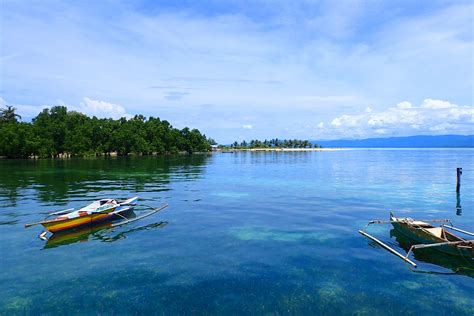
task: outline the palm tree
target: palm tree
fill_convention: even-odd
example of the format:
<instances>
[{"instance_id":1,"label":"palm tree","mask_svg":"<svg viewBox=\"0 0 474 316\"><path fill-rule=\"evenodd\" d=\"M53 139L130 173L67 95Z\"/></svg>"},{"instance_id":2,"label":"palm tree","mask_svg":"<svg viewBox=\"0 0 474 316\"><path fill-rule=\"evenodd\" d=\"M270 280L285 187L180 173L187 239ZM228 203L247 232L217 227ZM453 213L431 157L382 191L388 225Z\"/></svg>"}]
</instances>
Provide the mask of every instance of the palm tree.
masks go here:
<instances>
[{"instance_id":1,"label":"palm tree","mask_svg":"<svg viewBox=\"0 0 474 316\"><path fill-rule=\"evenodd\" d=\"M6 105L5 108L0 109L0 121L10 122L15 121L16 121L17 118L21 119L21 116L15 113L15 112L17 109L15 107Z\"/></svg>"}]
</instances>

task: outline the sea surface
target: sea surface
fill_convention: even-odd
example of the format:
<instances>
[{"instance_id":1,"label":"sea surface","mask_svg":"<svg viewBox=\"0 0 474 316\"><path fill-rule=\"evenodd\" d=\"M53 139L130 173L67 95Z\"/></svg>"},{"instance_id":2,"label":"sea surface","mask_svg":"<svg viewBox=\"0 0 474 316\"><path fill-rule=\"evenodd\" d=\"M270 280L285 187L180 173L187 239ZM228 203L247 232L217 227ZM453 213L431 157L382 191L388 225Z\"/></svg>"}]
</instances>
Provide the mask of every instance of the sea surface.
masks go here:
<instances>
[{"instance_id":1,"label":"sea surface","mask_svg":"<svg viewBox=\"0 0 474 316\"><path fill-rule=\"evenodd\" d=\"M0 314L40 315L152 314L165 315L244 315L474 315L474 267L464 259L453 259L433 251L420 251L411 257L418 265L416 269L357 233L370 219L388 219L390 210L399 216L421 219L449 218L459 228L474 231L474 149L391 149L378 150L358 149L343 151L308 152L243 152L185 156L52 160L0 160ZM156 206L168 203L168 208L150 217L116 228L101 226L52 237L47 242L38 238L43 229L40 225L25 229L24 224L41 220L48 212L85 205L94 200L107 197L125 198L139 195L141 204ZM370 225L366 231L403 253L409 242L393 232L390 225ZM461 194L456 197L456 167L463 167Z\"/></svg>"}]
</instances>

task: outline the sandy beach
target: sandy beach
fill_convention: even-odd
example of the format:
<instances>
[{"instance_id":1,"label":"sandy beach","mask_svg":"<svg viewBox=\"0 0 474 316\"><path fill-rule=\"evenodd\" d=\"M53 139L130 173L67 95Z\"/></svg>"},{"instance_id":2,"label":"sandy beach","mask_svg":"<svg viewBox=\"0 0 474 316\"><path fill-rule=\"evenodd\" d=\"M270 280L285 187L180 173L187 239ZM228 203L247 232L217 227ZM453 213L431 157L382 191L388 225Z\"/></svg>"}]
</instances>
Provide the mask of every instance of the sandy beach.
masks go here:
<instances>
[{"instance_id":1,"label":"sandy beach","mask_svg":"<svg viewBox=\"0 0 474 316\"><path fill-rule=\"evenodd\" d=\"M261 152L300 152L321 151L332 151L351 150L348 148L254 148L250 149L231 149L217 150L217 152L229 152L240 151Z\"/></svg>"}]
</instances>

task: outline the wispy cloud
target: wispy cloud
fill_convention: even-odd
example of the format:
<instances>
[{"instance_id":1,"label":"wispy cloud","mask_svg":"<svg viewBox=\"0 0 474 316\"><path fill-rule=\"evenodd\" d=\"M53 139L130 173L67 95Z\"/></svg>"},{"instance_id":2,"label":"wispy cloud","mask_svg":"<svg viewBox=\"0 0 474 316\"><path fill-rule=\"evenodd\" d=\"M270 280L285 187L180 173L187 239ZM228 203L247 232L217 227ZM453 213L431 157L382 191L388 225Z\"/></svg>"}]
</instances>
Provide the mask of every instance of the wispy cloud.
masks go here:
<instances>
[{"instance_id":1,"label":"wispy cloud","mask_svg":"<svg viewBox=\"0 0 474 316\"><path fill-rule=\"evenodd\" d=\"M167 91L169 92L165 92L164 98L169 101L176 101L180 100L186 96L190 94L186 92L172 91Z\"/></svg>"},{"instance_id":2,"label":"wispy cloud","mask_svg":"<svg viewBox=\"0 0 474 316\"><path fill-rule=\"evenodd\" d=\"M310 138L317 131L307 127L323 121L326 128L334 118L339 118L350 113L363 113L368 104L375 113L384 112L384 106L404 100L414 100L418 103L426 97L472 106L473 30L472 1L404 3L362 1L338 2L324 0L315 2L274 2L270 5L262 1L230 2L223 7L212 1L183 6L150 1L138 3L126 1L100 2L72 2L48 1L40 6L33 6L27 1L9 1L2 3L2 48L1 71L1 96L15 104L52 105L59 98L70 104L79 104L85 95L118 104L128 111L163 117L175 123L199 128L219 141L227 142L239 137L246 116L254 116L259 128L252 130L256 137L295 137ZM400 132L393 127L385 127L387 134ZM200 104L214 104L212 108L201 108Z\"/></svg>"},{"instance_id":3,"label":"wispy cloud","mask_svg":"<svg viewBox=\"0 0 474 316\"><path fill-rule=\"evenodd\" d=\"M298 96L294 97L294 100L299 101L320 102L345 102L354 101L356 97L352 96L347 96L341 95L343 96Z\"/></svg>"},{"instance_id":4,"label":"wispy cloud","mask_svg":"<svg viewBox=\"0 0 474 316\"><path fill-rule=\"evenodd\" d=\"M234 83L263 84L269 84L271 85L276 84L280 84L283 82L276 80L261 80L241 78L228 78L224 77L220 78L202 77L173 77L165 79L169 81L192 82L217 82Z\"/></svg>"},{"instance_id":5,"label":"wispy cloud","mask_svg":"<svg viewBox=\"0 0 474 316\"><path fill-rule=\"evenodd\" d=\"M185 88L180 88L176 86L167 86L156 85L152 86L149 86L145 88L148 89L155 89L160 90L167 89L165 90L174 89L183 89Z\"/></svg>"}]
</instances>

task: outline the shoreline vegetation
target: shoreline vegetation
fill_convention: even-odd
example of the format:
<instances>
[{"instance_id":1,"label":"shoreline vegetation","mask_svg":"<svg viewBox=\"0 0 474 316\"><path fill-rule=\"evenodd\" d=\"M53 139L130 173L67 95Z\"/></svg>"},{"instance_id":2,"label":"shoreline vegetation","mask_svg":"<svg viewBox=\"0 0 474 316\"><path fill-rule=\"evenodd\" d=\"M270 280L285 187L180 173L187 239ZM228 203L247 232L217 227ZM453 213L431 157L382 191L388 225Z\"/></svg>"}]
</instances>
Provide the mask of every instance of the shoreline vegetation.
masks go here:
<instances>
[{"instance_id":1,"label":"shoreline vegetation","mask_svg":"<svg viewBox=\"0 0 474 316\"><path fill-rule=\"evenodd\" d=\"M63 106L55 106L50 109L45 109L41 112L30 122L20 122L21 117L15 113L16 109L10 106L0 109L0 157L9 158L57 158L114 156L171 154L201 152L209 152L214 141L208 138L198 130L186 127L181 130L173 127L168 121L152 117L147 118L142 115L136 115L131 118L109 119L100 119L96 117L91 117L75 111L69 111Z\"/></svg>"},{"instance_id":2,"label":"shoreline vegetation","mask_svg":"<svg viewBox=\"0 0 474 316\"><path fill-rule=\"evenodd\" d=\"M245 141L245 140L239 143L236 141L230 145L225 145L213 146L213 151L226 152L243 151L260 152L271 151L282 152L305 151L339 150L342 150L338 148L332 148L328 149L324 148L320 145L314 144L308 140L288 139L280 139L276 138L268 140L266 138L264 141L256 140L252 140L249 142Z\"/></svg>"},{"instance_id":3,"label":"shoreline vegetation","mask_svg":"<svg viewBox=\"0 0 474 316\"><path fill-rule=\"evenodd\" d=\"M279 148L273 147L275 148L218 148L214 151L219 152L224 152L222 153L232 152L238 152L242 151L242 152L246 151L253 152L300 152L323 151L335 151L348 150L348 148L324 148L320 147L316 148Z\"/></svg>"},{"instance_id":4,"label":"shoreline vegetation","mask_svg":"<svg viewBox=\"0 0 474 316\"><path fill-rule=\"evenodd\" d=\"M21 116L15 113L16 109L10 105L0 109L0 158L26 159L88 157L143 156L178 154L207 153L214 151L220 152L237 151L278 151L282 152L295 151L341 150L332 148L326 149L307 140L284 140L274 139L261 141L257 140L235 142L230 145L219 145L212 139L207 137L198 130L186 127L181 130L173 127L168 121L152 117L147 118L142 115L136 115L131 118L122 118L115 120L110 118L104 119L93 117L74 111L69 111L65 106L55 106L43 109L31 122L20 122Z\"/></svg>"}]
</instances>

